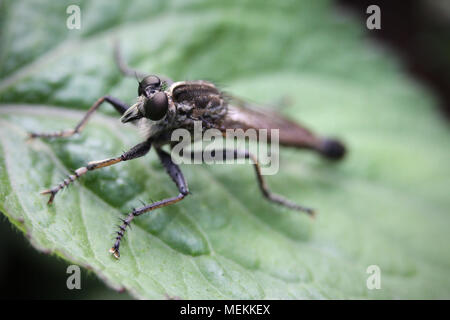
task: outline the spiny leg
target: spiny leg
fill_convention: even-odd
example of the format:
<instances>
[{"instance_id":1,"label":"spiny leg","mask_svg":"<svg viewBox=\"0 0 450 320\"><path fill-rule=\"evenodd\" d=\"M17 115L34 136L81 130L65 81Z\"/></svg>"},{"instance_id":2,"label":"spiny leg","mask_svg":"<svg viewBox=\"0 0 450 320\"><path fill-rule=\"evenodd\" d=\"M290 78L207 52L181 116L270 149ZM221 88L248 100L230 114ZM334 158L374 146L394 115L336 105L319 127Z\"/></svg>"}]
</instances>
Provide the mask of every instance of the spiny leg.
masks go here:
<instances>
[{"instance_id":1,"label":"spiny leg","mask_svg":"<svg viewBox=\"0 0 450 320\"><path fill-rule=\"evenodd\" d=\"M78 168L73 175L70 175L59 184L50 189L42 191L41 194L50 194L48 205L52 203L54 199L56 194L62 189L89 171L105 167L110 166L119 162L131 160L136 158L141 157L148 153L150 149L151 145L151 140L148 140L135 146L128 151L117 157L98 161L93 161L89 162L86 166Z\"/></svg>"},{"instance_id":2,"label":"spiny leg","mask_svg":"<svg viewBox=\"0 0 450 320\"><path fill-rule=\"evenodd\" d=\"M30 138L42 137L44 138L65 137L69 137L77 133L81 132L84 127L92 114L94 113L103 102L107 102L111 104L121 115L129 108L129 106L117 99L113 97L107 96L103 96L94 103L87 112L82 119L76 126L74 129L69 129L51 133L40 133L30 132L29 135Z\"/></svg>"},{"instance_id":3,"label":"spiny leg","mask_svg":"<svg viewBox=\"0 0 450 320\"><path fill-rule=\"evenodd\" d=\"M235 159L250 159L253 163L258 182L259 187L263 195L266 199L270 201L284 206L288 208L306 213L312 217L314 217L315 213L313 209L302 206L295 203L277 194L270 191L262 174L259 163L257 159L254 155L250 153L246 150L233 150L224 149L220 150L213 150L210 155L214 158L216 154L222 152L224 160L232 158ZM197 159L198 156L204 163L204 156L203 152L192 152L191 155L191 159Z\"/></svg>"},{"instance_id":4,"label":"spiny leg","mask_svg":"<svg viewBox=\"0 0 450 320\"><path fill-rule=\"evenodd\" d=\"M163 207L176 203L185 198L189 193L188 185L180 169L172 160L170 154L159 148L155 148L161 162L169 175L175 183L180 193L174 197L164 199L142 207L137 209L133 209L131 213L129 213L125 219L122 219L122 223L119 227L117 234L116 240L113 246L109 251L118 259L120 255L119 249L121 241L124 236L127 227L135 217L147 212Z\"/></svg>"}]
</instances>

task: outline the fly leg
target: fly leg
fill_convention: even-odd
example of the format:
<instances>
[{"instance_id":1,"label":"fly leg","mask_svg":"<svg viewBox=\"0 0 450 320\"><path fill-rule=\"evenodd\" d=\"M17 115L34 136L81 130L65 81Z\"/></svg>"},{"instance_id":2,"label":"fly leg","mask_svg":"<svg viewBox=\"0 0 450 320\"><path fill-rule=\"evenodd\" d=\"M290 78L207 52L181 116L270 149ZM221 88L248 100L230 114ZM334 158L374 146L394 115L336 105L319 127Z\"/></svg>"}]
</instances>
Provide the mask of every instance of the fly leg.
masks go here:
<instances>
[{"instance_id":1,"label":"fly leg","mask_svg":"<svg viewBox=\"0 0 450 320\"><path fill-rule=\"evenodd\" d=\"M91 116L99 107L103 102L108 102L114 107L116 111L122 114L129 108L129 106L117 99L113 97L107 96L103 96L94 103L87 112L82 119L76 126L74 129L69 129L56 132L48 133L40 133L30 132L28 137L33 138L40 137L44 138L65 137L69 137L77 133L81 132L84 127Z\"/></svg>"},{"instance_id":2,"label":"fly leg","mask_svg":"<svg viewBox=\"0 0 450 320\"><path fill-rule=\"evenodd\" d=\"M89 162L86 166L79 168L75 170L74 174L70 175L59 184L49 189L42 191L41 194L50 194L48 205L52 203L54 199L56 194L62 189L70 184L89 171L113 165L120 162L135 159L143 156L149 152L151 145L151 140L148 140L135 146L128 151L117 157L98 161L93 161Z\"/></svg>"},{"instance_id":3,"label":"fly leg","mask_svg":"<svg viewBox=\"0 0 450 320\"><path fill-rule=\"evenodd\" d=\"M177 196L161 200L144 206L140 208L134 209L128 214L126 218L122 220L123 223L119 227L119 232L118 230L116 240L113 246L109 251L115 258L120 259L120 254L119 249L121 241L124 236L126 229L130 224L134 218L147 212L179 202L186 197L189 193L188 185L180 169L172 160L170 154L159 148L155 148L161 162L169 175L177 186L179 193Z\"/></svg>"},{"instance_id":4,"label":"fly leg","mask_svg":"<svg viewBox=\"0 0 450 320\"><path fill-rule=\"evenodd\" d=\"M118 41L117 40L114 44L114 58L117 66L121 73L126 76L130 77L134 77L142 79L148 75L148 74L138 71L135 70L128 66L128 65L122 55L121 47L120 46ZM165 82L170 86L173 82L173 80L167 77L163 76L158 76L161 80Z\"/></svg>"},{"instance_id":5,"label":"fly leg","mask_svg":"<svg viewBox=\"0 0 450 320\"><path fill-rule=\"evenodd\" d=\"M279 204L288 208L306 213L312 217L314 217L315 213L313 209L299 205L277 194L270 191L264 178L261 172L260 166L257 158L246 150L236 150L223 149L221 150L214 150L210 153L213 159L217 153L223 153L223 158L224 160L232 158L233 159L250 159L254 167L259 187L262 194L266 199L272 202ZM201 159L204 163L204 156L202 152L192 152L191 155L191 159Z\"/></svg>"}]
</instances>

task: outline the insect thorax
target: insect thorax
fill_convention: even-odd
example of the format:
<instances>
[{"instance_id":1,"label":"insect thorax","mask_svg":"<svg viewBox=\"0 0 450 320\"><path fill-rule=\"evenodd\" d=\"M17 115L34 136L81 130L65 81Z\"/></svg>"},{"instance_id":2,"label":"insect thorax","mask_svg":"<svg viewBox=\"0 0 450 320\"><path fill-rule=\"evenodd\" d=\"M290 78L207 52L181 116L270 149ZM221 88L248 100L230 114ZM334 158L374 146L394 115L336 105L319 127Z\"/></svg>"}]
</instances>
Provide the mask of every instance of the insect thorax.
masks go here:
<instances>
[{"instance_id":1,"label":"insect thorax","mask_svg":"<svg viewBox=\"0 0 450 320\"><path fill-rule=\"evenodd\" d=\"M221 129L223 120L227 112L227 103L222 94L211 82L201 81L186 81L173 83L166 92L169 98L169 114L163 120L156 122L144 121L139 124L147 133L147 137L151 136L155 138L158 144L164 144L169 142L171 135L174 130L182 128L187 130L191 133L191 137L194 137L194 126L196 121L200 121L202 125L202 133L206 130L212 128Z\"/></svg>"},{"instance_id":2,"label":"insect thorax","mask_svg":"<svg viewBox=\"0 0 450 320\"><path fill-rule=\"evenodd\" d=\"M227 103L223 98L221 92L211 83L204 81L188 81L184 82L178 82L171 86L170 92L172 101L176 108L176 115L173 120L172 128L184 128L191 131L193 130L195 121L201 121L203 130L210 128L220 128L223 119L227 112Z\"/></svg>"}]
</instances>

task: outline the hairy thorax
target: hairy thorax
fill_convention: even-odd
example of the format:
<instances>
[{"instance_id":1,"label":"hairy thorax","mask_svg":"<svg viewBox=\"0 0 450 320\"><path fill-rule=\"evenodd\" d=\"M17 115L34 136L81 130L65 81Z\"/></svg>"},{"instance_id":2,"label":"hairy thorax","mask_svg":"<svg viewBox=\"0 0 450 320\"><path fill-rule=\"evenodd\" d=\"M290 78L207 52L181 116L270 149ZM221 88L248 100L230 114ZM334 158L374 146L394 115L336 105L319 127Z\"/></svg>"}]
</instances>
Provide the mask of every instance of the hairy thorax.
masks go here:
<instances>
[{"instance_id":1,"label":"hairy thorax","mask_svg":"<svg viewBox=\"0 0 450 320\"><path fill-rule=\"evenodd\" d=\"M144 135L148 138L152 137L159 145L165 144L170 142L170 137L173 130L182 128L188 130L193 138L194 125L195 121L200 121L202 125L202 133L207 129L211 128L222 129L222 123L227 113L227 103L219 90L212 84L206 81L185 81L173 83L167 90L166 93L169 99L169 110L167 116L159 121L153 121L146 119L141 120L138 124L140 128L144 130Z\"/></svg>"}]
</instances>

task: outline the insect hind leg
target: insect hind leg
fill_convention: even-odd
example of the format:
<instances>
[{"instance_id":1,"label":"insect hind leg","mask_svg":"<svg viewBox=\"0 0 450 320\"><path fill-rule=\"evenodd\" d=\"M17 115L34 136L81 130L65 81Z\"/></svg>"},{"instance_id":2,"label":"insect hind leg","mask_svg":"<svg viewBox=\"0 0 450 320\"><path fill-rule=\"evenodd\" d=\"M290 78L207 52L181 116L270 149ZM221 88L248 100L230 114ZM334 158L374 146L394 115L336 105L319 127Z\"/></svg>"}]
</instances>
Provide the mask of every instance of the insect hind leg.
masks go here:
<instances>
[{"instance_id":1,"label":"insect hind leg","mask_svg":"<svg viewBox=\"0 0 450 320\"><path fill-rule=\"evenodd\" d=\"M270 191L262 174L260 166L257 158L246 150L230 149L213 150L210 154L214 157L216 153L223 153L222 159L228 159L231 157L234 159L250 159L254 167L258 182L259 187L264 197L268 200L293 210L300 211L306 213L312 217L316 216L315 215L315 211L313 209L299 205L277 194ZM203 152L194 152L190 154L192 160L198 157L204 162Z\"/></svg>"}]
</instances>

